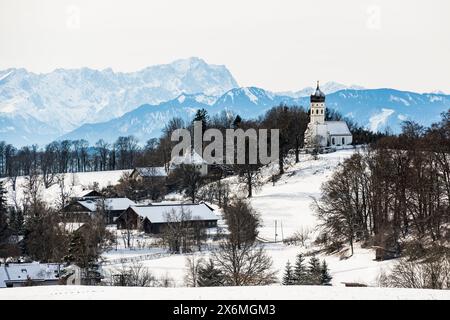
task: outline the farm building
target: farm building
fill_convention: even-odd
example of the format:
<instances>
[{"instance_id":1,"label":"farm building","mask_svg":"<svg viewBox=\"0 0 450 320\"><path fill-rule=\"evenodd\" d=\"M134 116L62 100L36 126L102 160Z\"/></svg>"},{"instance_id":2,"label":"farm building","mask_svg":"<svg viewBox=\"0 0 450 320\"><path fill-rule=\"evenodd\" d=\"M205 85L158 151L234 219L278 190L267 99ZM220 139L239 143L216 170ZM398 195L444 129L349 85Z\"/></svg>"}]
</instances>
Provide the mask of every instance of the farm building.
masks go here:
<instances>
[{"instance_id":1,"label":"farm building","mask_svg":"<svg viewBox=\"0 0 450 320\"><path fill-rule=\"evenodd\" d=\"M84 190L74 195L71 199L73 201L82 200L97 199L102 197L102 194L99 192L95 190Z\"/></svg>"},{"instance_id":2,"label":"farm building","mask_svg":"<svg viewBox=\"0 0 450 320\"><path fill-rule=\"evenodd\" d=\"M132 179L139 182L144 181L148 179L166 179L167 177L167 173L164 167L137 167L131 172L130 177Z\"/></svg>"},{"instance_id":3,"label":"farm building","mask_svg":"<svg viewBox=\"0 0 450 320\"><path fill-rule=\"evenodd\" d=\"M215 215L214 210L204 203L199 204L182 204L160 205L138 206L131 206L116 220L118 229L140 229L147 233L158 234L162 232L165 226L171 223L178 223L187 221L191 224L196 224L206 228L212 228L217 226L218 217Z\"/></svg>"},{"instance_id":4,"label":"farm building","mask_svg":"<svg viewBox=\"0 0 450 320\"><path fill-rule=\"evenodd\" d=\"M0 264L0 288L16 287L44 285L57 285L61 284L61 278L60 280L62 266L58 264L25 263L14 264Z\"/></svg>"},{"instance_id":5,"label":"farm building","mask_svg":"<svg viewBox=\"0 0 450 320\"><path fill-rule=\"evenodd\" d=\"M193 166L202 176L206 176L208 173L208 164L198 153L193 150L189 151L191 152L187 152L182 156L177 156L172 159L169 166L169 170L171 171L175 170L178 166L184 165Z\"/></svg>"},{"instance_id":6,"label":"farm building","mask_svg":"<svg viewBox=\"0 0 450 320\"><path fill-rule=\"evenodd\" d=\"M105 199L94 199L82 200L71 203L64 207L63 212L68 220L72 222L81 222L85 221L94 214L100 211L104 212L107 218L108 223L113 223L117 217L121 214L130 206L134 206L137 204L131 200L127 198L107 198Z\"/></svg>"}]
</instances>

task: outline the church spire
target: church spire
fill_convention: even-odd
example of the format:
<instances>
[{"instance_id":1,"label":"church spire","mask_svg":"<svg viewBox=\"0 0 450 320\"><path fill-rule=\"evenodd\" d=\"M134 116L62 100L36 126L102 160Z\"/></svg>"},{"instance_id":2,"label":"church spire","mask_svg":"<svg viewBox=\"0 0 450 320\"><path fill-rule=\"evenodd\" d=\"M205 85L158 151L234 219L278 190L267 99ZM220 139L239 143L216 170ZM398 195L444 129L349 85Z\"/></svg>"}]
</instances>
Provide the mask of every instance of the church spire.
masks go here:
<instances>
[{"instance_id":1,"label":"church spire","mask_svg":"<svg viewBox=\"0 0 450 320\"><path fill-rule=\"evenodd\" d=\"M319 85L319 81L317 81L317 87L315 91L311 96L310 102L324 102L325 100L325 95L320 89Z\"/></svg>"}]
</instances>

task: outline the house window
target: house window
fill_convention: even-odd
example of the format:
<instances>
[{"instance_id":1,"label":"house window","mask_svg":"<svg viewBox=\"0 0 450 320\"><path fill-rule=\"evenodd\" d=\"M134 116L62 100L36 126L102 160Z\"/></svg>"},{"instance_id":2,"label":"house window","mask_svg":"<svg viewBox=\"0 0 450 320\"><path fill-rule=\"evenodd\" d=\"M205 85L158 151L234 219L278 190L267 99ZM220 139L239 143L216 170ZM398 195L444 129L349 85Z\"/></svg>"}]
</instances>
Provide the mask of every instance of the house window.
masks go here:
<instances>
[{"instance_id":1,"label":"house window","mask_svg":"<svg viewBox=\"0 0 450 320\"><path fill-rule=\"evenodd\" d=\"M323 108L321 111L321 114L323 114Z\"/></svg>"},{"instance_id":2,"label":"house window","mask_svg":"<svg viewBox=\"0 0 450 320\"><path fill-rule=\"evenodd\" d=\"M345 138L343 136L342 141L343 146L345 143Z\"/></svg>"},{"instance_id":3,"label":"house window","mask_svg":"<svg viewBox=\"0 0 450 320\"><path fill-rule=\"evenodd\" d=\"M332 145L336 144L335 143L335 138L333 136L332 141Z\"/></svg>"}]
</instances>

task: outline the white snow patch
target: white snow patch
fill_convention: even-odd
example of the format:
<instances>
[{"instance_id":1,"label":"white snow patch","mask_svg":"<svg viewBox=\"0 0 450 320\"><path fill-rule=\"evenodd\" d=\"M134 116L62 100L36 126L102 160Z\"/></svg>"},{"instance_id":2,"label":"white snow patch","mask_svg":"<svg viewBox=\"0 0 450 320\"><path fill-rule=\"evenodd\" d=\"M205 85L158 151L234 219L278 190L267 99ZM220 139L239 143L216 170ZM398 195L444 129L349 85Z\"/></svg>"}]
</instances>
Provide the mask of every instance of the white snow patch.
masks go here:
<instances>
[{"instance_id":1,"label":"white snow patch","mask_svg":"<svg viewBox=\"0 0 450 320\"><path fill-rule=\"evenodd\" d=\"M249 98L251 102L256 103L257 103L258 99L258 97L257 97L251 92L249 88L243 88L243 90L246 96Z\"/></svg>"},{"instance_id":2,"label":"white snow patch","mask_svg":"<svg viewBox=\"0 0 450 320\"><path fill-rule=\"evenodd\" d=\"M394 96L391 95L389 100L391 101L400 102L404 104L406 106L410 106L410 103L406 100L402 98Z\"/></svg>"},{"instance_id":3,"label":"white snow patch","mask_svg":"<svg viewBox=\"0 0 450 320\"><path fill-rule=\"evenodd\" d=\"M10 71L5 74L1 76L0 77L0 81L4 80L5 79L14 72L12 71L14 70Z\"/></svg>"},{"instance_id":4,"label":"white snow patch","mask_svg":"<svg viewBox=\"0 0 450 320\"><path fill-rule=\"evenodd\" d=\"M378 131L378 130L382 125L386 123L387 120L395 111L391 109L382 108L381 112L372 116L369 120L370 124L370 129L374 132Z\"/></svg>"}]
</instances>

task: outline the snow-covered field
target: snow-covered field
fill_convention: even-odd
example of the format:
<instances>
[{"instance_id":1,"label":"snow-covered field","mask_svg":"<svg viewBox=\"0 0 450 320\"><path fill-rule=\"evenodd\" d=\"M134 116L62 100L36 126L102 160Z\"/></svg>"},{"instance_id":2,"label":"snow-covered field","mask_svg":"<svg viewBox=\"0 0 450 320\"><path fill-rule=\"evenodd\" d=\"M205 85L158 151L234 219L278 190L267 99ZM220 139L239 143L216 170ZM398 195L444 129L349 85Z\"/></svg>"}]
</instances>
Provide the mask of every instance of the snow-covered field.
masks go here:
<instances>
[{"instance_id":1,"label":"snow-covered field","mask_svg":"<svg viewBox=\"0 0 450 320\"><path fill-rule=\"evenodd\" d=\"M91 189L94 183L98 183L98 187L101 189L108 186L117 184L124 173L130 173L132 170L116 170L114 171L103 171L91 172L71 173L63 174L64 178L64 193L70 197L77 196L83 192L83 191ZM3 178L6 182L6 187L8 191L8 201L12 206L16 203L21 204L24 197L24 192L26 181L26 177L21 176L16 179L16 189L14 192L11 180ZM41 177L39 177L39 192L43 199L50 205L55 205L59 198L61 191L61 187L54 178L54 184L47 188L45 188Z\"/></svg>"},{"instance_id":2,"label":"snow-covered field","mask_svg":"<svg viewBox=\"0 0 450 320\"><path fill-rule=\"evenodd\" d=\"M274 168L265 168L262 173L266 182L250 201L262 218L263 225L260 230L260 237L269 241L262 244L272 258L280 280L287 260L294 264L297 253L308 253L315 249L313 242L318 233L317 222L312 206L313 199L320 197L320 185L329 179L337 165L353 154L356 150L340 150L333 153L320 155L318 160L314 160L310 155L301 155L300 163L296 164L292 162L287 167L286 172L273 186L269 176ZM186 270L186 259L189 255L168 255L164 248L158 248L150 239L144 240L140 234L137 238L146 245L135 245L134 250L124 249L119 238L119 246L103 254L103 258L107 261L103 267L106 276L123 267L123 262L143 264L157 278L170 279L173 286L183 287ZM374 251L356 246L354 255L344 259L338 255L319 254L318 258L326 260L333 278L332 283L334 287L343 287L345 282L354 282L377 287L379 274L390 269L395 260L380 262L374 261L375 255ZM298 288L284 289L272 286L274 292L280 291L280 296L275 293L270 294L270 298L279 298L288 292L298 298L327 298L329 291L341 297L377 298L386 297L385 292L392 294L389 298L398 298L400 293L415 298L413 291L401 291L382 289L356 289L316 288L312 289ZM76 175L76 183L73 188L79 190L97 181L101 187L111 184L117 183L124 171L114 171L112 172L80 173ZM55 297L74 296L78 292L87 297L94 298L102 292L111 292L112 297L120 297L120 293L114 289L100 288L53 289L47 292L43 289L32 290L42 290L42 294ZM297 232L309 232L309 237L303 246L285 244L280 241L289 237ZM152 298L152 293L157 292L158 298L174 295L167 289L126 289L135 292L148 292L148 298ZM173 297L182 298L185 292L195 292L195 297L206 298L209 290L188 291L180 288ZM215 297L234 297L234 288L214 290ZM57 197L58 187L54 186L44 191L45 200L50 201ZM261 299L268 291L249 288L248 293L259 292ZM206 250L194 254L198 257L208 258L210 252ZM169 195L169 200L180 200L180 195ZM417 297L432 297L423 290ZM238 185L233 185L231 190L239 190ZM246 298L243 292L238 298ZM237 182L232 177L229 182ZM190 293L185 297L194 297ZM18 294L26 292L17 290ZM275 239L275 231L277 243L273 243ZM320 295L327 292L325 296Z\"/></svg>"},{"instance_id":3,"label":"snow-covered field","mask_svg":"<svg viewBox=\"0 0 450 320\"><path fill-rule=\"evenodd\" d=\"M342 150L332 153L320 155L318 160L313 160L310 155L300 155L300 163L291 165L285 170L285 174L276 182L275 186L270 182L264 185L259 192L255 194L251 201L252 206L260 213L263 220L263 226L260 230L260 236L269 240L275 240L275 230L277 234L277 240L291 236L296 232L308 230L313 231L317 225L317 221L313 213L311 206L313 202L313 198L319 198L321 184L329 178L338 164L353 154L356 150Z\"/></svg>"},{"instance_id":4,"label":"snow-covered field","mask_svg":"<svg viewBox=\"0 0 450 320\"><path fill-rule=\"evenodd\" d=\"M275 241L275 221L277 221L277 243L268 243L262 244L273 260L275 269L279 271L280 280L287 261L294 262L297 254L301 252L306 253L314 249L312 242L318 234L317 221L312 208L313 198L320 197L320 185L329 178L338 164L353 154L356 150L340 150L334 153L320 155L318 160L313 160L310 155L301 155L300 163L289 165L284 175L274 185L269 180L254 196L250 201L252 205L262 217L263 225L260 230L260 236L270 241ZM339 255L329 255L319 254L318 258L326 260L330 269L334 286L344 286L344 282L355 282L373 286L377 286L379 275L384 271L388 271L395 260L379 262L374 261L375 255L374 251L356 246L354 256L342 260ZM143 259L138 262L148 268L156 278L171 278L173 286L184 287L184 277L186 273L186 261L187 255L165 255L157 258ZM104 258L116 261L123 258L146 256L149 252L137 250L112 250L103 256ZM303 247L283 244L279 241L290 236L299 231L309 231L309 238ZM120 264L111 264L103 268L107 273L123 266ZM209 252L194 253L199 258L208 258ZM265 179L269 178L271 169L267 168L262 172ZM238 186L233 186L232 190L238 190Z\"/></svg>"},{"instance_id":5,"label":"snow-covered field","mask_svg":"<svg viewBox=\"0 0 450 320\"><path fill-rule=\"evenodd\" d=\"M227 287L205 288L153 288L119 287L59 286L42 287L15 288L0 290L0 300L17 299L43 300L109 299L122 300L126 299L147 300L220 300L224 301L235 300L340 300L405 300L429 300L433 299L450 300L450 290L432 290L377 288L351 288L316 286L279 286L257 287Z\"/></svg>"}]
</instances>

